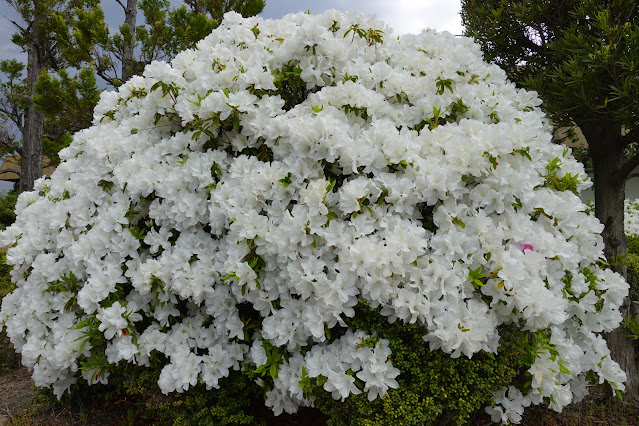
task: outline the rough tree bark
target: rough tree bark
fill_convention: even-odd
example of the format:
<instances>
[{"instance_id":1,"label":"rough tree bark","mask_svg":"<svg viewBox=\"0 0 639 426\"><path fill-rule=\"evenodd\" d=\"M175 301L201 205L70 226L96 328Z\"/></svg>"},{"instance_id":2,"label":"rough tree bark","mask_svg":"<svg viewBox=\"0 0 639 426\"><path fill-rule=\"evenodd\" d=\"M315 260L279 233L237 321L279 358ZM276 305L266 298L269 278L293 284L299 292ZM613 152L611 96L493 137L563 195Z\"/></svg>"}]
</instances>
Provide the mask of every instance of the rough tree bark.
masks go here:
<instances>
[{"instance_id":1,"label":"rough tree bark","mask_svg":"<svg viewBox=\"0 0 639 426\"><path fill-rule=\"evenodd\" d=\"M125 16L125 23L128 27L130 34L130 42L127 43L122 54L122 72L121 76L122 82L125 82L133 76L135 67L134 64L134 55L135 37L137 13L137 0L127 0L126 8L124 6Z\"/></svg>"},{"instance_id":2,"label":"rough tree bark","mask_svg":"<svg viewBox=\"0 0 639 426\"><path fill-rule=\"evenodd\" d=\"M44 36L40 25L42 20L42 16L36 15L34 18L34 24L31 29L30 40L27 52L28 56L27 74L28 100L27 112L24 125L22 150L20 179L19 184L19 192L28 191L33 190L35 180L41 177L43 173L42 159L43 151L42 143L43 117L42 113L36 108L35 103L36 86L44 67L43 48L42 44Z\"/></svg>"},{"instance_id":3,"label":"rough tree bark","mask_svg":"<svg viewBox=\"0 0 639 426\"><path fill-rule=\"evenodd\" d=\"M195 0L193 4L193 8L194 10L197 14L206 15L207 12L206 9L204 2L199 0Z\"/></svg>"},{"instance_id":4,"label":"rough tree bark","mask_svg":"<svg viewBox=\"0 0 639 426\"><path fill-rule=\"evenodd\" d=\"M624 231L624 206L626 177L620 177L612 171L617 171L621 169L624 163L624 143L620 126L609 122L602 121L595 123L587 123L580 126L589 144L592 156L594 172L595 198L595 216L606 226L602 235L606 244L604 251L605 256L613 269L626 277L626 268L623 258L626 254L627 243ZM625 400L636 404L639 400L639 370L637 364L634 342L627 336L627 332L623 327L619 327L604 336L611 351L611 356L621 367L626 372L627 376ZM630 315L631 302L630 297L625 297L621 312L624 317Z\"/></svg>"}]
</instances>

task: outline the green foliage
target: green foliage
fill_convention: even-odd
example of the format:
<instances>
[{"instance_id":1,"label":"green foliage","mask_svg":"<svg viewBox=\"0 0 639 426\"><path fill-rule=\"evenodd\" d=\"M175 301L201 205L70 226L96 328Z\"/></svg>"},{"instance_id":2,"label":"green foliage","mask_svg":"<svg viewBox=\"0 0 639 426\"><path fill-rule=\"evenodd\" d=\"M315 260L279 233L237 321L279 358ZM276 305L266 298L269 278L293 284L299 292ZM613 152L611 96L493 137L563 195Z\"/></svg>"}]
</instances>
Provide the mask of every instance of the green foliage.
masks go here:
<instances>
[{"instance_id":1,"label":"green foliage","mask_svg":"<svg viewBox=\"0 0 639 426\"><path fill-rule=\"evenodd\" d=\"M256 405L263 404L262 389L241 373L233 371L229 377L221 380L219 389L206 390L205 385L198 385L184 394L173 395L172 400L162 404L156 409L152 411L161 424L224 425L232 424L259 425L272 424L275 419L272 413L260 410Z\"/></svg>"},{"instance_id":2,"label":"green foliage","mask_svg":"<svg viewBox=\"0 0 639 426\"><path fill-rule=\"evenodd\" d=\"M545 186L558 191L564 191L568 190L572 192L576 195L579 195L577 188L577 185L582 182L578 174L567 173L561 177L558 177L557 172L561 163L560 158L556 158L546 166L547 172L545 176Z\"/></svg>"},{"instance_id":3,"label":"green foliage","mask_svg":"<svg viewBox=\"0 0 639 426\"><path fill-rule=\"evenodd\" d=\"M27 107L27 87L23 80L25 68L25 65L14 59L9 60L2 60L0 63L0 73L2 77L0 84L0 117L2 130L7 134L2 139L8 139L10 128L16 127L19 128L17 121L23 119L23 112ZM4 156L6 154L12 155L16 151L10 146L2 146L0 149L0 155ZM14 141L4 140L2 144L14 142L15 146L19 145Z\"/></svg>"},{"instance_id":4,"label":"green foliage","mask_svg":"<svg viewBox=\"0 0 639 426\"><path fill-rule=\"evenodd\" d=\"M6 229L9 226L14 222L16 218L15 211L15 207L17 200L17 192L13 191L11 191L4 193L0 192L0 230Z\"/></svg>"},{"instance_id":5,"label":"green foliage","mask_svg":"<svg viewBox=\"0 0 639 426\"><path fill-rule=\"evenodd\" d=\"M15 285L11 282L10 273L12 267L6 264L6 252L0 252L0 300L7 294L11 292L15 289Z\"/></svg>"},{"instance_id":6,"label":"green foliage","mask_svg":"<svg viewBox=\"0 0 639 426\"><path fill-rule=\"evenodd\" d=\"M35 181L42 173L43 128L45 134L51 131L51 141L59 139L67 132L76 131L71 129L56 132L57 117L51 114L43 119L43 108L59 102L67 108L80 108L75 111L80 113L68 115L74 119L91 116L91 111L82 110L81 105L69 104L55 96L63 92L51 93L52 97L39 105L36 99L37 95L47 95L46 88L38 93L38 82L41 76L63 71L68 65L68 59L60 48L60 41L69 35L62 31L67 28L59 24L74 20L77 13L94 8L100 3L96 0L47 0L37 1L7 0L7 4L17 12L18 19L10 21L17 32L12 35L12 42L21 48L28 56L26 67L14 60L3 62L1 70L7 80L0 88L0 126L23 137L21 141L10 133L3 135L3 144L12 151L22 156L22 170L19 186L20 190L31 190ZM65 84L82 79L81 75L71 78L64 74L62 87L49 84L52 88L62 89ZM37 125L33 127L28 124L44 121L44 128ZM27 78L23 80L23 71L28 67ZM58 111L62 117L64 122L64 111ZM51 78L45 83L54 83ZM87 75L92 74L90 70Z\"/></svg>"},{"instance_id":7,"label":"green foliage","mask_svg":"<svg viewBox=\"0 0 639 426\"><path fill-rule=\"evenodd\" d=\"M96 77L92 69L85 68L72 76L65 70L60 70L57 75L45 72L41 75L36 87L37 91L35 99L36 107L43 113L45 120L43 147L43 152L49 159L47 166L59 164L58 152L70 144L72 139L71 135L91 125L93 117L93 109L99 99L101 90L97 86Z\"/></svg>"},{"instance_id":8,"label":"green foliage","mask_svg":"<svg viewBox=\"0 0 639 426\"><path fill-rule=\"evenodd\" d=\"M628 255L626 256L627 276L627 281L630 286L630 296L631 300L635 301L639 301L639 254L635 251L639 245L639 237L632 237L633 251L631 251L631 246L630 244L631 238L629 238L629 246Z\"/></svg>"},{"instance_id":9,"label":"green foliage","mask_svg":"<svg viewBox=\"0 0 639 426\"><path fill-rule=\"evenodd\" d=\"M307 98L309 94L318 91L318 87L311 90L307 89L306 84L301 77L302 70L298 63L291 62L280 69L273 71L274 79L274 83L277 89L274 93L279 93L285 101L284 109L288 111L296 105L302 102Z\"/></svg>"},{"instance_id":10,"label":"green foliage","mask_svg":"<svg viewBox=\"0 0 639 426\"><path fill-rule=\"evenodd\" d=\"M37 109L43 116L43 136L41 140L43 153L49 160L43 167L58 165L60 160L57 153L71 143L71 134L89 126L92 120L93 108L99 98L100 91L97 86L94 72L90 69L84 69L72 76L69 72L55 68L43 71L35 86L35 96L31 97L25 74L25 65L15 60L5 60L0 63L0 72L3 78L0 87L0 119L5 130L14 129L23 133L30 102L34 104ZM10 133L6 133L0 154L22 154L22 142Z\"/></svg>"},{"instance_id":11,"label":"green foliage","mask_svg":"<svg viewBox=\"0 0 639 426\"><path fill-rule=\"evenodd\" d=\"M315 396L315 406L318 410L303 410L294 417L306 421L305 415L311 417L316 421L326 415L328 425L379 425L466 424L473 414L489 403L493 393L504 386L512 383L527 360L525 355L532 346L531 340L513 330L501 330L506 342L499 354L477 353L471 360L463 356L455 359L439 350L431 351L421 336L426 332L418 325L401 323L389 324L387 319L361 302L356 308L356 318L347 319L347 327L363 329L373 333L372 337L361 342L361 346L374 346L381 338L389 340L392 353L389 360L402 372L398 378L399 388L390 390L385 397L369 401L366 393L350 396L343 401L334 400L330 394L322 389L322 378L303 378L301 383L307 396ZM206 389L203 384L199 384L182 393L161 395L157 385L161 369L165 362L161 355L152 353L149 367L140 367L124 362L111 369L108 384L95 384L90 386L83 382L76 384L70 394L65 394L66 403L74 403L70 399L81 397L85 404L94 401L115 404L124 400L136 409L135 417L152 424L171 425L224 425L231 424L266 425L281 421L286 424L286 414L277 418L263 404L265 390L256 384L254 379L262 373L273 376L271 369L281 361L276 349L267 344L267 351L272 362L260 372L243 373L231 370L229 377L220 380L219 389ZM535 338L543 346L543 334ZM517 344L506 343L519 338Z\"/></svg>"},{"instance_id":12,"label":"green foliage","mask_svg":"<svg viewBox=\"0 0 639 426\"><path fill-rule=\"evenodd\" d=\"M359 27L358 24L353 24L345 33L343 37L345 38L352 32L352 38L353 40L356 34L360 38L365 39L368 43L370 47L377 43L382 44L383 42L383 31L379 30L371 29L365 30Z\"/></svg>"},{"instance_id":13,"label":"green foliage","mask_svg":"<svg viewBox=\"0 0 639 426\"><path fill-rule=\"evenodd\" d=\"M632 254L639 255L639 236L634 235L631 235L627 236L627 250L629 254Z\"/></svg>"},{"instance_id":14,"label":"green foliage","mask_svg":"<svg viewBox=\"0 0 639 426\"><path fill-rule=\"evenodd\" d=\"M267 360L265 364L259 366L253 373L260 374L262 377L268 375L273 379L277 378L279 366L284 360L279 352L279 348L270 344L266 339L262 345L266 352Z\"/></svg>"},{"instance_id":15,"label":"green foliage","mask_svg":"<svg viewBox=\"0 0 639 426\"><path fill-rule=\"evenodd\" d=\"M639 341L639 321L636 317L629 316L623 319L622 326L628 330L633 340Z\"/></svg>"},{"instance_id":16,"label":"green foliage","mask_svg":"<svg viewBox=\"0 0 639 426\"><path fill-rule=\"evenodd\" d=\"M462 20L466 28L465 34L477 38L487 59L496 63L506 70L510 78L527 88L537 90L544 101L544 106L557 124L569 126L598 118L602 120L613 120L629 130L637 126L636 117L638 108L639 82L636 77L639 72L639 11L634 0L617 0L609 2L571 0L559 2L544 1L464 0L462 4Z\"/></svg>"},{"instance_id":17,"label":"green foliage","mask_svg":"<svg viewBox=\"0 0 639 426\"><path fill-rule=\"evenodd\" d=\"M126 52L132 49L135 56L130 62L128 72L132 75L141 73L146 65L155 60L169 60L182 50L195 47L196 43L207 35L220 24L225 12L236 11L245 17L254 16L260 13L265 5L263 0L190 0L180 7L172 9L169 0L140 0L137 6L144 16L144 24L131 28L126 24L120 25L117 31L113 32L104 20L104 14L101 7L79 13L77 19L70 22L58 22L60 34L65 35L61 39L65 54L74 66L81 67L85 64L91 64L97 74L112 86L117 87L124 83L125 77L120 69L122 58L126 56Z\"/></svg>"},{"instance_id":18,"label":"green foliage","mask_svg":"<svg viewBox=\"0 0 639 426\"><path fill-rule=\"evenodd\" d=\"M19 365L18 359L14 351L13 346L3 330L0 334L0 371L15 368ZM0 252L0 303L3 297L14 290L15 286L12 282L10 276L11 267L6 264L6 252Z\"/></svg>"},{"instance_id":19,"label":"green foliage","mask_svg":"<svg viewBox=\"0 0 639 426\"><path fill-rule=\"evenodd\" d=\"M231 370L229 377L220 380L220 389L208 389L200 383L183 393L162 395L157 385L163 362L156 354L151 356L151 366L147 368L135 366L128 363L120 363L113 371L109 378L108 384L96 384L90 386L83 382L76 384L72 392L63 396L63 403L73 403L73 399L80 396L85 404L91 402L101 402L109 404L117 404L124 401L137 410L135 417L144 420L143 424L174 425L225 425L232 424L259 425L274 424L274 414L263 405L263 389L242 373ZM47 390L45 394L52 393Z\"/></svg>"},{"instance_id":20,"label":"green foliage","mask_svg":"<svg viewBox=\"0 0 639 426\"><path fill-rule=\"evenodd\" d=\"M375 333L375 337L389 340L392 353L389 361L402 372L397 378L399 388L389 390L385 397L369 401L366 393L348 396L343 402L334 400L329 393L320 388L321 380L314 386L307 384L305 390L316 397L315 406L330 417L328 425L379 425L466 424L473 413L490 403L490 399L494 392L513 381L524 360L523 352L505 343L498 355L479 353L469 359L463 356L455 359L439 350L431 351L422 338L426 330L415 324L405 324L400 321L390 325L386 318L361 302L356 308L355 317L346 321L349 327Z\"/></svg>"},{"instance_id":21,"label":"green foliage","mask_svg":"<svg viewBox=\"0 0 639 426\"><path fill-rule=\"evenodd\" d=\"M470 282L477 288L484 286L488 278L487 279L487 274L481 272L482 268L480 265L479 267L474 270L470 268L468 268L469 273L468 277Z\"/></svg>"}]
</instances>

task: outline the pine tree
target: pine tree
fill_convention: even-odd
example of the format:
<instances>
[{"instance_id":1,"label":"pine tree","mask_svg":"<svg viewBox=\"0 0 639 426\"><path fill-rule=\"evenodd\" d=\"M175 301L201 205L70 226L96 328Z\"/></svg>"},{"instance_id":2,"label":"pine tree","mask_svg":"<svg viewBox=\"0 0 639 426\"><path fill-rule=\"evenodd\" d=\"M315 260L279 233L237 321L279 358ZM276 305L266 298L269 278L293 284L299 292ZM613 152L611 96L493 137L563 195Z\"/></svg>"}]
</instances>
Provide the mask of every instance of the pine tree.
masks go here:
<instances>
[{"instance_id":1,"label":"pine tree","mask_svg":"<svg viewBox=\"0 0 639 426\"><path fill-rule=\"evenodd\" d=\"M224 13L234 10L246 17L259 14L264 8L264 0L210 1L192 0L178 8L172 9L168 0L127 0L126 6L121 0L116 0L123 10L125 18L117 33L111 34L101 9L93 9L78 13L76 21L59 22L61 35L68 35L64 40L65 54L76 67L89 62L95 69L98 75L113 87L118 87L133 75L141 73L145 65L155 60L169 60L182 50L195 47L196 43L218 26ZM138 11L144 13L144 25L134 25Z\"/></svg>"},{"instance_id":2,"label":"pine tree","mask_svg":"<svg viewBox=\"0 0 639 426\"><path fill-rule=\"evenodd\" d=\"M77 11L94 8L99 3L94 0L74 0L70 1L54 0L7 0L8 4L18 12L20 21L10 21L17 30L11 40L27 53L26 78L22 99L18 104L21 111L14 111L12 116L5 115L5 120L12 120L22 135L22 144L12 143L21 157L19 192L33 189L34 181L42 176L43 138L44 114L36 105L37 86L44 72L64 69L67 63L61 52L57 37L56 22L60 20L71 20ZM15 77L16 67L15 63L6 68Z\"/></svg>"}]
</instances>

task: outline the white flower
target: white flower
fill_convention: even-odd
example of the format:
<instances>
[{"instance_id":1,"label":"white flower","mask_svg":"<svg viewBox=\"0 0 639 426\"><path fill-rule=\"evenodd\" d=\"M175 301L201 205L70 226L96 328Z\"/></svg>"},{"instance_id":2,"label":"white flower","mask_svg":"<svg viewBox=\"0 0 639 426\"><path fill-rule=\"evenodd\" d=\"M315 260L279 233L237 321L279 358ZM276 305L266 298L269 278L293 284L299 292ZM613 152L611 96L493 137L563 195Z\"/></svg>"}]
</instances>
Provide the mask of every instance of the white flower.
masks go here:
<instances>
[{"instance_id":1,"label":"white flower","mask_svg":"<svg viewBox=\"0 0 639 426\"><path fill-rule=\"evenodd\" d=\"M508 394L506 397L506 388L500 391L492 397L496 405L494 406L489 406L485 408L486 413L490 415L493 422L500 422L504 424L514 423L517 424L521 421L524 408L530 405L530 398L524 396L518 389L511 385L507 390Z\"/></svg>"},{"instance_id":2,"label":"white flower","mask_svg":"<svg viewBox=\"0 0 639 426\"><path fill-rule=\"evenodd\" d=\"M340 190L340 195L339 208L346 214L361 210L361 202L370 192L367 179L362 178L358 178L345 183Z\"/></svg>"},{"instance_id":3,"label":"white flower","mask_svg":"<svg viewBox=\"0 0 639 426\"><path fill-rule=\"evenodd\" d=\"M128 323L126 319L122 317L126 311L126 307L121 305L120 302L115 302L112 306L104 309L95 316L100 322L98 329L104 333L106 339L111 339L115 335L121 336L123 330L127 327Z\"/></svg>"}]
</instances>

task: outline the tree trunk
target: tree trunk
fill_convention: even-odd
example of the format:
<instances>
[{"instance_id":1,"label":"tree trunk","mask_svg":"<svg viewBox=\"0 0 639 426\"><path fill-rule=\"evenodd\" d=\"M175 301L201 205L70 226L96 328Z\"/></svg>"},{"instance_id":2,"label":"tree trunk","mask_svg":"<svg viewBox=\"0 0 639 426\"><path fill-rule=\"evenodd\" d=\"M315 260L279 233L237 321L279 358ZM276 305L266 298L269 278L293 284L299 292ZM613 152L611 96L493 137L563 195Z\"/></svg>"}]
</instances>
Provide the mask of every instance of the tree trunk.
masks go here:
<instances>
[{"instance_id":1,"label":"tree trunk","mask_svg":"<svg viewBox=\"0 0 639 426\"><path fill-rule=\"evenodd\" d=\"M137 0L127 0L127 5L125 11L125 23L128 27L130 34L130 42L125 45L122 57L122 74L121 78L122 82L125 82L133 76L135 71L134 57L135 37L137 13Z\"/></svg>"},{"instance_id":2,"label":"tree trunk","mask_svg":"<svg viewBox=\"0 0 639 426\"><path fill-rule=\"evenodd\" d=\"M43 62L41 46L43 42L43 35L40 26L41 17L35 16L34 23L30 35L31 39L28 49L27 80L27 87L29 92L28 103L25 119L21 163L21 169L19 185L19 192L28 191L33 190L34 182L43 175L42 159L43 153L42 139L43 123L43 115L35 106L36 85L43 70Z\"/></svg>"},{"instance_id":3,"label":"tree trunk","mask_svg":"<svg viewBox=\"0 0 639 426\"><path fill-rule=\"evenodd\" d=\"M621 127L601 121L593 124L582 125L581 128L589 144L592 155L594 171L595 201L595 215L605 226L602 236L605 244L604 253L613 270L626 276L626 268L624 260L627 250L627 243L624 231L624 216L625 178L614 177L614 173L621 168L624 160L624 148L621 138ZM634 341L627 337L628 332L623 327L619 327L604 336L611 351L611 358L618 362L627 375L625 401L635 403L639 402L639 372L635 355ZM620 311L624 317L630 315L631 299L626 297Z\"/></svg>"},{"instance_id":4,"label":"tree trunk","mask_svg":"<svg viewBox=\"0 0 639 426\"><path fill-rule=\"evenodd\" d=\"M195 0L193 8L196 13L202 15L206 15L206 9L203 1L199 0Z\"/></svg>"}]
</instances>

